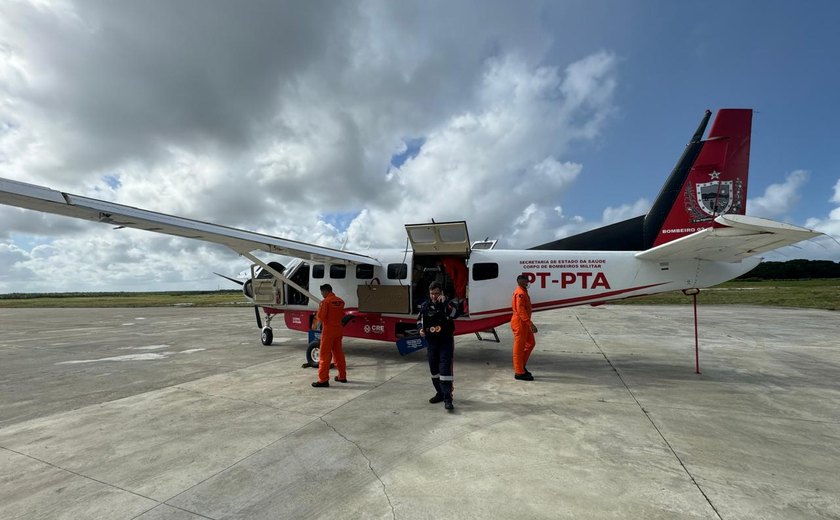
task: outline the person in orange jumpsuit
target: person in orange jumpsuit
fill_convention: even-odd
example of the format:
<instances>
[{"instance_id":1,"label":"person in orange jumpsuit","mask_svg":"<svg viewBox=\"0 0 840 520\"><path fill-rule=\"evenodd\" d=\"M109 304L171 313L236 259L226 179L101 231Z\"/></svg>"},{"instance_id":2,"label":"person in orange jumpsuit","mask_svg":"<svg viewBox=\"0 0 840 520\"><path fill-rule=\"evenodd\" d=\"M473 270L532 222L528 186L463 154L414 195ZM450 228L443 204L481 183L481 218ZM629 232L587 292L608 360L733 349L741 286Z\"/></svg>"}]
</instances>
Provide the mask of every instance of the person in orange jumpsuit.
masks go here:
<instances>
[{"instance_id":1,"label":"person in orange jumpsuit","mask_svg":"<svg viewBox=\"0 0 840 520\"><path fill-rule=\"evenodd\" d=\"M517 287L512 296L512 311L511 326L514 337L513 344L513 364L516 380L534 381L532 374L525 368L531 353L535 346L535 335L537 328L531 321L532 308L528 290L528 277L521 273L516 279Z\"/></svg>"},{"instance_id":2,"label":"person in orange jumpsuit","mask_svg":"<svg viewBox=\"0 0 840 520\"><path fill-rule=\"evenodd\" d=\"M452 280L456 297L460 300L466 299L466 290L468 274L468 271L463 259L455 257L447 256L441 259L441 262L447 274Z\"/></svg>"},{"instance_id":3,"label":"person in orange jumpsuit","mask_svg":"<svg viewBox=\"0 0 840 520\"><path fill-rule=\"evenodd\" d=\"M318 381L312 383L312 387L329 387L329 374L330 366L334 357L335 365L338 371L335 381L347 384L346 369L346 363L342 348L342 319L344 315L344 301L332 292L331 284L324 284L319 287L323 298L313 324L313 329L317 329L318 324L321 324L321 333L319 355Z\"/></svg>"}]
</instances>

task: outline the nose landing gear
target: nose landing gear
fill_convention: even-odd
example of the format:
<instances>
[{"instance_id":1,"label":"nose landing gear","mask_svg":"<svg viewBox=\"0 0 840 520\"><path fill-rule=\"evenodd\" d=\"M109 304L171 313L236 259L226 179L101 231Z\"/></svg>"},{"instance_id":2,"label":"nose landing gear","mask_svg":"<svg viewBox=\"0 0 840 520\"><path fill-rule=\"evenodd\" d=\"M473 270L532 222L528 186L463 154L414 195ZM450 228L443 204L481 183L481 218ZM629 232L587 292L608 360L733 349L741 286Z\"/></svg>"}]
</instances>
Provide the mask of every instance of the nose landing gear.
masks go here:
<instances>
[{"instance_id":1,"label":"nose landing gear","mask_svg":"<svg viewBox=\"0 0 840 520\"><path fill-rule=\"evenodd\" d=\"M262 345L266 346L270 346L273 341L273 331L270 325L273 315L266 313L265 320L265 326L262 325L262 321L260 317L259 307L255 306L255 311L257 323L258 326L261 330L261 341Z\"/></svg>"},{"instance_id":2,"label":"nose landing gear","mask_svg":"<svg viewBox=\"0 0 840 520\"><path fill-rule=\"evenodd\" d=\"M272 329L268 327L264 327L261 332L261 341L262 345L266 346L270 346L273 341L273 333Z\"/></svg>"}]
</instances>

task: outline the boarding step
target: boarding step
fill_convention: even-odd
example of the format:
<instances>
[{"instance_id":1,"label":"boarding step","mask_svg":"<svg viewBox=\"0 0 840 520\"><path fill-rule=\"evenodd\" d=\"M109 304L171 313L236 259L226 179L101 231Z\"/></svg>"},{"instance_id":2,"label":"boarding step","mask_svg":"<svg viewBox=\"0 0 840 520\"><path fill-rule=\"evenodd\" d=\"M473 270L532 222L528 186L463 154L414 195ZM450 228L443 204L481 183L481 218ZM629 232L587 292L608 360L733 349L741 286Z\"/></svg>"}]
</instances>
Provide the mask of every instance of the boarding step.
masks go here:
<instances>
[{"instance_id":1,"label":"boarding step","mask_svg":"<svg viewBox=\"0 0 840 520\"><path fill-rule=\"evenodd\" d=\"M495 328L491 328L491 329L483 331L479 331L475 332L478 341L486 341L500 343L500 340ZM487 337L483 337L482 334L489 334L493 336L492 338Z\"/></svg>"}]
</instances>

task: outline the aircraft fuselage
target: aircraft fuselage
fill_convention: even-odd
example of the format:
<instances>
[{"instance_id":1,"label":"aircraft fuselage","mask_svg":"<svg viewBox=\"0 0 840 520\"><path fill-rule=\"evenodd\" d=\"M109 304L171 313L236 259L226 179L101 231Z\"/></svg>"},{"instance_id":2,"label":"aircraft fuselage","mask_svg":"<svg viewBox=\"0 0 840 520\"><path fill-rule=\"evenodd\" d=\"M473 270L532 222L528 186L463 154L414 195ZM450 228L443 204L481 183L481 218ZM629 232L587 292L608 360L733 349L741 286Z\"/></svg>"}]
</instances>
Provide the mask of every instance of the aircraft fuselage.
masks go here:
<instances>
[{"instance_id":1,"label":"aircraft fuselage","mask_svg":"<svg viewBox=\"0 0 840 520\"><path fill-rule=\"evenodd\" d=\"M709 287L746 273L760 262L759 257L737 262L715 262L699 260L660 262L638 259L633 251L472 250L469 257L457 258L466 268L466 314L458 320L456 334L465 334L489 329L510 321L511 296L516 286L516 275L525 274L530 280L529 292L535 312L579 305L594 305L625 298L685 289ZM381 260L382 265L331 267L338 264L321 264L306 262L290 265L290 271L309 269L308 287L313 293L321 284L329 283L337 295L344 299L348 313L354 315L354 320L345 327L345 335L391 341L411 333L418 305L425 299L428 285L432 280L442 281L448 297L453 297L455 291L450 274L439 264L444 255L416 255L410 250L376 250L370 255ZM271 306L285 312L286 325L291 329L307 331L318 303L310 299L302 304L285 304ZM281 286L280 302L294 301L288 287Z\"/></svg>"}]
</instances>

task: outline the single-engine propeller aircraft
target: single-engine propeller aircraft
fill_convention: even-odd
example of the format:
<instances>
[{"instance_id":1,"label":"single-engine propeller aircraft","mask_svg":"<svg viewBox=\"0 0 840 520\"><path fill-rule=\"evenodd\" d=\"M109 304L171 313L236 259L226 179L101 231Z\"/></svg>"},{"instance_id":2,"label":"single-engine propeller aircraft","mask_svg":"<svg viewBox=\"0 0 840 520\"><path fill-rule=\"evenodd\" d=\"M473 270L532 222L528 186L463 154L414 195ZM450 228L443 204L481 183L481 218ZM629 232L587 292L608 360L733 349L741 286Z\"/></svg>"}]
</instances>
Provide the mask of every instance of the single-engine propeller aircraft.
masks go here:
<instances>
[{"instance_id":1,"label":"single-engine propeller aircraft","mask_svg":"<svg viewBox=\"0 0 840 520\"><path fill-rule=\"evenodd\" d=\"M530 281L533 310L540 311L586 304L596 305L614 300L677 290L689 291L712 286L746 273L760 262L758 254L821 235L812 230L745 215L752 117L751 109L721 109L706 139L702 139L712 113L708 110L647 214L525 250L497 250L495 241L470 242L465 221L405 225L409 243L403 248L355 253L154 212L62 192L34 185L0 178L0 203L124 227L135 228L225 245L252 262L250 280L241 284L246 298L255 305L256 319L264 346L273 343L271 319L281 313L289 330L309 331L320 299L312 292L327 281L346 302L344 336L396 342L403 354L423 347L417 335L415 314L432 280L444 281L447 294L456 295L464 305L464 315L456 321L456 335L490 333L498 341L494 328L511 319L510 296L517 275L525 273ZM255 250L294 258L286 265L263 261L252 254ZM319 347L311 332L306 361L316 367Z\"/></svg>"}]
</instances>

